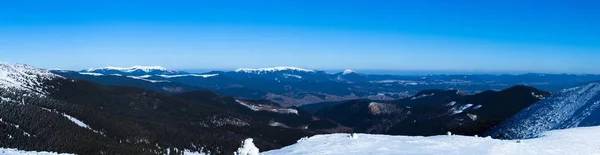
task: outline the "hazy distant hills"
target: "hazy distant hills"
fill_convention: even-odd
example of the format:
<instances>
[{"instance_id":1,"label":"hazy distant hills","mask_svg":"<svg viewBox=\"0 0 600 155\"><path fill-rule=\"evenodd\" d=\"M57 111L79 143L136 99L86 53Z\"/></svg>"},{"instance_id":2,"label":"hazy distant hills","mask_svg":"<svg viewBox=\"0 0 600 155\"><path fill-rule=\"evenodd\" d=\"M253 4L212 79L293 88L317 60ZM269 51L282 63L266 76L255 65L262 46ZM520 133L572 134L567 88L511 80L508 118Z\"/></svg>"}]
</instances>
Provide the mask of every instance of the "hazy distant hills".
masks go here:
<instances>
[{"instance_id":1,"label":"hazy distant hills","mask_svg":"<svg viewBox=\"0 0 600 155\"><path fill-rule=\"evenodd\" d=\"M295 67L281 67L250 69L239 69L232 71L215 71L204 73L191 73L176 71L160 67L153 67L136 66L127 68L111 67L84 70L76 72L64 71L52 71L55 73L69 78L93 81L102 84L120 86L133 86L166 93L178 93L206 89L218 92L224 95L248 99L266 99L274 101L284 106L297 106L314 103L367 98L375 100L395 100L410 96L426 89L447 89L460 90L468 94L472 94L488 90L501 90L516 85L525 85L548 91L555 91L600 79L598 75L541 74L497 75L381 75L363 74L348 70L337 73L332 73Z\"/></svg>"}]
</instances>

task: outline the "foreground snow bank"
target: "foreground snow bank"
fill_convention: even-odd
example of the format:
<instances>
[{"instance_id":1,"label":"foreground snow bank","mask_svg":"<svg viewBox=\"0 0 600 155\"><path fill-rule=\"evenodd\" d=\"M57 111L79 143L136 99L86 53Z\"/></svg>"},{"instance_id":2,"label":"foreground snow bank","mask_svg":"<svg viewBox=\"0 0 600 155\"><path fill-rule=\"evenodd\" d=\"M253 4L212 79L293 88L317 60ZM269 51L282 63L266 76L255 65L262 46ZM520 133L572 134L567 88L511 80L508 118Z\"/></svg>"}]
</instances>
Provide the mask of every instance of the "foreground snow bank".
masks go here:
<instances>
[{"instance_id":1,"label":"foreground snow bank","mask_svg":"<svg viewBox=\"0 0 600 155\"><path fill-rule=\"evenodd\" d=\"M48 152L44 152L28 151L24 151L15 149L1 148L0 149L0 154L3 155L59 155L58 153ZM65 153L64 155L66 155Z\"/></svg>"},{"instance_id":2,"label":"foreground snow bank","mask_svg":"<svg viewBox=\"0 0 600 155\"><path fill-rule=\"evenodd\" d=\"M421 137L357 134L359 136L352 136L348 134L339 134L319 135L304 139L293 145L277 150L270 151L261 153L265 155L348 155L361 154L396 155L401 154L406 155L417 154L422 155L426 154L469 155L498 155L502 154L519 155L543 155L554 154L558 155L571 154L600 154L600 127L585 127L581 128L576 128L546 132L543 137L518 141L516 140L503 140L465 136L444 136Z\"/></svg>"}]
</instances>

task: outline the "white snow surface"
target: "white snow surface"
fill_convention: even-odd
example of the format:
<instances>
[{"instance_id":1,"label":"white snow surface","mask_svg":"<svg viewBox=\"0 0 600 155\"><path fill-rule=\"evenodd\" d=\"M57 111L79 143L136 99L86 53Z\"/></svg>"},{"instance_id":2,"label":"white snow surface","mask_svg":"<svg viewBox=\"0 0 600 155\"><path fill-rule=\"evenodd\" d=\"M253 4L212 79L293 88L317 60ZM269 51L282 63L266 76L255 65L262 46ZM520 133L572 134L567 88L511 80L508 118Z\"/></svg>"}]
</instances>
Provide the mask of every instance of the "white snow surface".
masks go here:
<instances>
[{"instance_id":1,"label":"white snow surface","mask_svg":"<svg viewBox=\"0 0 600 155\"><path fill-rule=\"evenodd\" d=\"M22 64L13 64L0 62L0 88L13 88L21 90L25 90L34 91L40 93L44 93L43 86L44 81L63 77L61 77L46 70L38 69L34 67L28 65Z\"/></svg>"},{"instance_id":2,"label":"white snow surface","mask_svg":"<svg viewBox=\"0 0 600 155\"><path fill-rule=\"evenodd\" d=\"M8 148L0 148L0 155L68 155L66 154L61 154L53 152L45 152L29 151L25 151L16 149Z\"/></svg>"},{"instance_id":3,"label":"white snow surface","mask_svg":"<svg viewBox=\"0 0 600 155\"><path fill-rule=\"evenodd\" d=\"M258 68L254 69L250 68L240 68L235 70L235 72L256 73L267 72L272 72L289 70L307 72L316 72L313 70L307 69L295 67L273 67L271 68Z\"/></svg>"},{"instance_id":4,"label":"white snow surface","mask_svg":"<svg viewBox=\"0 0 600 155\"><path fill-rule=\"evenodd\" d=\"M253 144L253 140L252 138L248 138L242 142L242 146L238 149L236 153L233 154L237 155L259 155L259 149Z\"/></svg>"},{"instance_id":5,"label":"white snow surface","mask_svg":"<svg viewBox=\"0 0 600 155\"><path fill-rule=\"evenodd\" d=\"M385 155L495 155L563 155L567 154L596 155L600 154L600 149L598 144L600 144L600 127L585 127L551 131L544 133L543 137L533 139L521 140L499 140L497 139L455 135L449 136L445 135L426 137L398 136L363 134L357 134L357 136L352 136L349 134L339 134L317 135L300 141L296 144L276 150L260 153L263 155L366 155L370 154Z\"/></svg>"}]
</instances>

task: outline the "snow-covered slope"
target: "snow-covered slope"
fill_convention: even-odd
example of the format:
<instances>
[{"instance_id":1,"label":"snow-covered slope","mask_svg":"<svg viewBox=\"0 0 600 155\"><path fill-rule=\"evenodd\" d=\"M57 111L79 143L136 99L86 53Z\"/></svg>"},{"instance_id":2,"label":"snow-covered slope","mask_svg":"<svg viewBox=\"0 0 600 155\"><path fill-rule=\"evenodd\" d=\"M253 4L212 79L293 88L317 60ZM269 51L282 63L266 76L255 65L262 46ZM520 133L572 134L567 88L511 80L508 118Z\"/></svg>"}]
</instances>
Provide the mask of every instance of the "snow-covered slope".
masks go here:
<instances>
[{"instance_id":1,"label":"snow-covered slope","mask_svg":"<svg viewBox=\"0 0 600 155\"><path fill-rule=\"evenodd\" d=\"M46 70L38 69L34 67L28 65L22 64L13 64L0 62L0 88L8 88L22 90L34 91L40 93L44 93L44 89L43 84L44 81L51 80L55 78L60 78L60 76L54 74Z\"/></svg>"},{"instance_id":2,"label":"snow-covered slope","mask_svg":"<svg viewBox=\"0 0 600 155\"><path fill-rule=\"evenodd\" d=\"M448 155L553 155L576 154L600 154L600 148L597 147L600 142L600 127L584 127L546 132L543 137L525 140L501 140L489 138L451 135L451 136L414 137L406 136L372 135L366 134L339 134L319 135L300 140L298 143L281 149L260 153L263 155L365 155L369 154L386 155L437 155L441 154Z\"/></svg>"},{"instance_id":3,"label":"snow-covered slope","mask_svg":"<svg viewBox=\"0 0 600 155\"><path fill-rule=\"evenodd\" d=\"M583 126L591 126L600 125L600 94L600 83L590 83L590 84L578 87L563 90L554 94L550 97L532 105L506 121L491 131L491 135L499 138L514 139L529 138L536 137L545 131L558 129L562 129Z\"/></svg>"}]
</instances>

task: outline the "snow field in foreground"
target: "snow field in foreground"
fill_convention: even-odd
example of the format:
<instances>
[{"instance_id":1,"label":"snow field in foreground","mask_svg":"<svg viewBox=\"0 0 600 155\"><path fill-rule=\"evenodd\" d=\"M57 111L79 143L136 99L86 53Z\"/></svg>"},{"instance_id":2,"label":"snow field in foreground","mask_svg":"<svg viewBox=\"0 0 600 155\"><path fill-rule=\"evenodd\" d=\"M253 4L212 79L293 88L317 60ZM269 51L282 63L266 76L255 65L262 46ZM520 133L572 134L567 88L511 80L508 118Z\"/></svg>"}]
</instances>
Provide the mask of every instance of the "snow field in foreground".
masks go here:
<instances>
[{"instance_id":1,"label":"snow field in foreground","mask_svg":"<svg viewBox=\"0 0 600 155\"><path fill-rule=\"evenodd\" d=\"M488 138L454 135L450 136L444 135L440 136L422 137L380 135L364 134L357 134L354 137L349 134L338 134L318 135L302 140L296 144L277 150L260 153L263 155L364 155L368 154L387 155L410 155L414 154L423 155L437 155L439 154L452 155L559 155L576 154L581 155L600 155L600 126L595 127L586 127L552 131L546 132L543 137L534 139L518 140L501 140Z\"/></svg>"}]
</instances>

